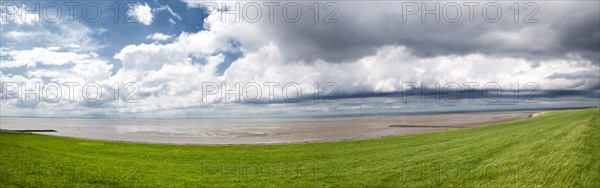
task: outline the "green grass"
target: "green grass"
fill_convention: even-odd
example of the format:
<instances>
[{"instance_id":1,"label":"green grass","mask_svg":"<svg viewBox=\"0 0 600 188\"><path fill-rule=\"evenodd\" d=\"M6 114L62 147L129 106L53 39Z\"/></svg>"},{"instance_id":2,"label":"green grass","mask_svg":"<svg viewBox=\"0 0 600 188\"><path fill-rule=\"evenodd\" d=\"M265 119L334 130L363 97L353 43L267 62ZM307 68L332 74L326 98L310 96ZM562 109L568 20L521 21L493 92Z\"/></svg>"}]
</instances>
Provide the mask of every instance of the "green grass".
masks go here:
<instances>
[{"instance_id":1,"label":"green grass","mask_svg":"<svg viewBox=\"0 0 600 188\"><path fill-rule=\"evenodd\" d=\"M434 187L460 186L509 187L519 186L532 187L600 187L600 141L599 108L547 112L543 117L480 127L442 132L357 141L282 145L242 146L194 146L142 144L86 140L18 133L0 133L0 186L91 186L146 187L167 186L268 187Z\"/></svg>"}]
</instances>

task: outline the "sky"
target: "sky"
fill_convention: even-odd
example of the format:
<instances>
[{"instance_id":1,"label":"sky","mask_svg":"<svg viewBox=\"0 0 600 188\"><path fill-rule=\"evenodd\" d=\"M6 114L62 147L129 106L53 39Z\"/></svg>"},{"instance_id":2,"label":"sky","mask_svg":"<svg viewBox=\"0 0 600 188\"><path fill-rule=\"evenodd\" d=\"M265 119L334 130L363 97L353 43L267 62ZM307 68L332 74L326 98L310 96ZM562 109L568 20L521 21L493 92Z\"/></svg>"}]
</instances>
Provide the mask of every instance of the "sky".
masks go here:
<instances>
[{"instance_id":1,"label":"sky","mask_svg":"<svg viewBox=\"0 0 600 188\"><path fill-rule=\"evenodd\" d=\"M133 1L42 1L5 1L1 2L0 69L2 102L0 109L3 116L125 118L206 118L339 115L521 108L547 108L597 106L600 95L600 1L471 1L465 2L443 1L213 1L181 0Z\"/></svg>"}]
</instances>

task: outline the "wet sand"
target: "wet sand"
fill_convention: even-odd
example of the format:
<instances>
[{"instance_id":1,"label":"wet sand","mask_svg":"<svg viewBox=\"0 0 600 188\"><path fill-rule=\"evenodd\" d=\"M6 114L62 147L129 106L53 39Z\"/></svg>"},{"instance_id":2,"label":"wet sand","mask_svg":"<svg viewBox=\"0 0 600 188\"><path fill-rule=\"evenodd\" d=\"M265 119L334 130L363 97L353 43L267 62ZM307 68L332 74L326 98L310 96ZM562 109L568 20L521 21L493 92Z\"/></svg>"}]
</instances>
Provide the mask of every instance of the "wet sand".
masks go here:
<instances>
[{"instance_id":1,"label":"wet sand","mask_svg":"<svg viewBox=\"0 0 600 188\"><path fill-rule=\"evenodd\" d=\"M209 145L234 144L263 144L317 142L363 139L397 135L403 135L456 129L482 125L531 118L533 111L512 111L505 112L454 113L429 115L339 117L331 118L288 118L266 119L171 119L167 120L127 119L64 119L42 118L24 118L4 117L0 118L1 128L9 130L55 130L58 132L40 132L34 134L41 134L91 139L139 142L178 144L205 144Z\"/></svg>"}]
</instances>

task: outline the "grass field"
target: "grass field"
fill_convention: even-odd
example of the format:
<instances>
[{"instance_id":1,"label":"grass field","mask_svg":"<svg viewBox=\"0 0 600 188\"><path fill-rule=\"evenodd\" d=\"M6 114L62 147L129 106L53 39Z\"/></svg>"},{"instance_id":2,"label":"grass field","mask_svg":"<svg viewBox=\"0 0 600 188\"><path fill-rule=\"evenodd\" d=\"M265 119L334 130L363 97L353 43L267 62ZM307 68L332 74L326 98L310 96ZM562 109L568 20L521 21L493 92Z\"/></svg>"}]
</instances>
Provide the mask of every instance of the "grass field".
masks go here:
<instances>
[{"instance_id":1,"label":"grass field","mask_svg":"<svg viewBox=\"0 0 600 188\"><path fill-rule=\"evenodd\" d=\"M337 187L405 187L489 186L564 187L600 187L600 141L599 108L545 112L543 117L480 127L442 132L357 141L301 144L251 146L192 146L145 144L96 141L18 133L0 133L0 186L131 186L138 187L153 186L208 186L229 187L238 186L261 187L312 187L316 186Z\"/></svg>"}]
</instances>

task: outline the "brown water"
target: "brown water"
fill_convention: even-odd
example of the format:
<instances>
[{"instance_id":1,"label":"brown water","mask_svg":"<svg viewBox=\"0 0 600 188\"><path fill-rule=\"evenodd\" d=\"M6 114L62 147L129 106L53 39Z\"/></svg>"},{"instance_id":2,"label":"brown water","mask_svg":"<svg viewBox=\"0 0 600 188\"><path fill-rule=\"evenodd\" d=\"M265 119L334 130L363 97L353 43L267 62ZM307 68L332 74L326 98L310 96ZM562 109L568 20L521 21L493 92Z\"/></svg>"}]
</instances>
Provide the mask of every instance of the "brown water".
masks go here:
<instances>
[{"instance_id":1,"label":"brown water","mask_svg":"<svg viewBox=\"0 0 600 188\"><path fill-rule=\"evenodd\" d=\"M4 117L0 118L0 128L10 130L39 129L52 129L58 132L40 133L35 134L41 134L93 139L174 144L263 144L330 141L353 139L362 139L386 136L411 134L462 128L485 124L524 119L528 118L532 112L518 111L514 112L497 112L463 113L428 115L344 117L328 118L242 119L170 119L166 120L132 119L65 119L43 118L22 118Z\"/></svg>"}]
</instances>

